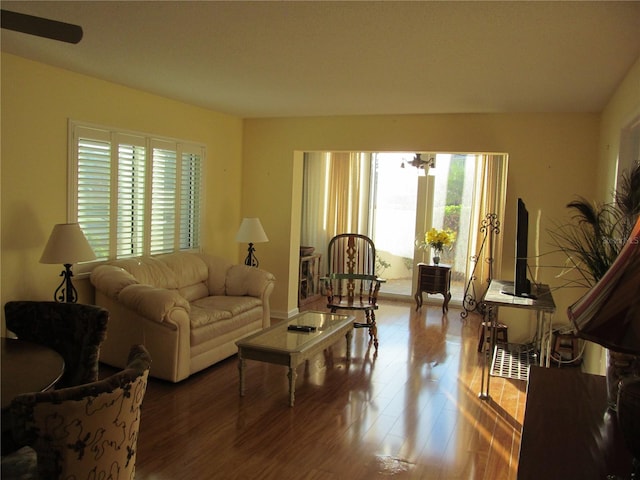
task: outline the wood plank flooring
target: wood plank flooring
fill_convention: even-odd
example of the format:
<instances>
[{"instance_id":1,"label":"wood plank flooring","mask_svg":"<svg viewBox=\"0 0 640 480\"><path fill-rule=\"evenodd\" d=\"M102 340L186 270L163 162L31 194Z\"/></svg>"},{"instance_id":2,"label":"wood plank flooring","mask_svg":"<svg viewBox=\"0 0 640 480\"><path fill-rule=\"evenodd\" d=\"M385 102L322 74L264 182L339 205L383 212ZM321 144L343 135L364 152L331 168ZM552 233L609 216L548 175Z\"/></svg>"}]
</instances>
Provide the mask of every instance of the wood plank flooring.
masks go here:
<instances>
[{"instance_id":1,"label":"wood plank flooring","mask_svg":"<svg viewBox=\"0 0 640 480\"><path fill-rule=\"evenodd\" d=\"M286 368L247 360L245 397L239 398L237 360L234 356L176 385L151 378L144 402L137 457L137 480L218 479L295 479L316 480L393 478L398 479L515 479L525 401L525 381L491 378L492 402L479 401L481 355L477 351L479 317L471 315L465 324L454 307L443 317L440 305L426 305L417 313L413 303L383 301L377 314L380 344L377 356L368 346L368 333L362 328L354 332L351 363L345 363L345 346L343 340L298 369L295 407L289 407ZM306 309L325 310L323 301L308 305Z\"/></svg>"}]
</instances>

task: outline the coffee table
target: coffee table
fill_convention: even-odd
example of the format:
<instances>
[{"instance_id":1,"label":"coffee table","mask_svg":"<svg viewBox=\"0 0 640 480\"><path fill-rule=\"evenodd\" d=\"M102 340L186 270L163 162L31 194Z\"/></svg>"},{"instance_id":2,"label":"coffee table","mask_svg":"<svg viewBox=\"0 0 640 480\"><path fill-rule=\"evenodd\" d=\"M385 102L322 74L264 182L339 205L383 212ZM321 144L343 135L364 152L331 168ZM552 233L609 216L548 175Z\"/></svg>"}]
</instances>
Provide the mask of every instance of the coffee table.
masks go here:
<instances>
[{"instance_id":1,"label":"coffee table","mask_svg":"<svg viewBox=\"0 0 640 480\"><path fill-rule=\"evenodd\" d=\"M338 341L343 335L346 339L346 360L350 360L351 342L353 330L353 324L355 317L351 315L341 315L319 312L305 312L285 322L281 322L261 331L237 341L239 364L239 382L240 396L244 396L244 377L245 363L247 359L288 366L289 392L289 405L293 407L295 399L295 382L297 377L296 368L300 364ZM315 331L308 332L292 331L288 329L290 325L297 326L310 326L315 327Z\"/></svg>"}]
</instances>

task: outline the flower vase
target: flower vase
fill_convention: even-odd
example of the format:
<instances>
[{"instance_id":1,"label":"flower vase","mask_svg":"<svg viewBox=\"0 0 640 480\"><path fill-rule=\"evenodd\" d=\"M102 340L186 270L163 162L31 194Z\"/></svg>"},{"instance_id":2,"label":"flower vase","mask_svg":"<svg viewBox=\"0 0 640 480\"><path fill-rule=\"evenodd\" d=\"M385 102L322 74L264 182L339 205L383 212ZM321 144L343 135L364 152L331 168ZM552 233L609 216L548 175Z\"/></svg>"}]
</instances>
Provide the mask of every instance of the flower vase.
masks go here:
<instances>
[{"instance_id":1,"label":"flower vase","mask_svg":"<svg viewBox=\"0 0 640 480\"><path fill-rule=\"evenodd\" d=\"M436 251L432 259L433 260L433 264L437 266L440 262L440 258L439 253L440 252Z\"/></svg>"}]
</instances>

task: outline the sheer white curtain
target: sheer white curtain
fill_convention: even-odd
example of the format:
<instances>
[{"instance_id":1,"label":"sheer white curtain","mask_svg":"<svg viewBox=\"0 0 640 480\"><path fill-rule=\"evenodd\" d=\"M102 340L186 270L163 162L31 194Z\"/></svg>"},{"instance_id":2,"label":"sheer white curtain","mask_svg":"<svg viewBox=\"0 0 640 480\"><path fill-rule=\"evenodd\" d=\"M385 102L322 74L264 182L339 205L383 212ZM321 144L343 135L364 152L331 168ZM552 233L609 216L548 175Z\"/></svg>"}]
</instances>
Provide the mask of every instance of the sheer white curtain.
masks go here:
<instances>
[{"instance_id":1,"label":"sheer white curtain","mask_svg":"<svg viewBox=\"0 0 640 480\"><path fill-rule=\"evenodd\" d=\"M358 233L367 234L369 211L370 172L371 168L370 155L358 152L309 152L304 155L303 196L301 227L301 246L314 246L316 253L326 254L329 240L338 233Z\"/></svg>"}]
</instances>

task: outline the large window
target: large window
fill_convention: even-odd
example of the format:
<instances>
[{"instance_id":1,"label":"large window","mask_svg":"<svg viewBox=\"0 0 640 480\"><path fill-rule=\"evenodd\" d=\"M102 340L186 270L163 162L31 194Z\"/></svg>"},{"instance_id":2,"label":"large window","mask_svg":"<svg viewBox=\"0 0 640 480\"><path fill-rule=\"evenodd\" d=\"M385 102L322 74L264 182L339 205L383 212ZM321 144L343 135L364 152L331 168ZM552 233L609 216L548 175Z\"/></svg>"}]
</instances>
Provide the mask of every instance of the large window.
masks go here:
<instances>
[{"instance_id":1,"label":"large window","mask_svg":"<svg viewBox=\"0 0 640 480\"><path fill-rule=\"evenodd\" d=\"M127 133L70 122L70 186L71 206L70 217L79 223L98 259L103 260L200 248L202 167L205 150L201 145L142 134Z\"/></svg>"},{"instance_id":2,"label":"large window","mask_svg":"<svg viewBox=\"0 0 640 480\"><path fill-rule=\"evenodd\" d=\"M432 227L453 230L457 237L451 251L445 251L443 261L452 267L452 292L454 302L469 301L469 296L487 290L488 267L500 271L502 237L495 238L491 249L485 249L482 258L476 257L482 238L480 227L487 214L495 214L499 222L503 224L508 155L500 153L449 153L423 152L423 158L433 157L436 165L426 171L410 166L415 152L306 152L305 156L301 232L301 245L314 246L318 252L324 252L331 237L339 233L352 232L369 235L376 244L376 273L386 279L379 292L390 297L411 297L415 291L417 262L430 262L431 253L416 249L416 240L423 239L426 231ZM465 291L473 271L473 293Z\"/></svg>"}]
</instances>

